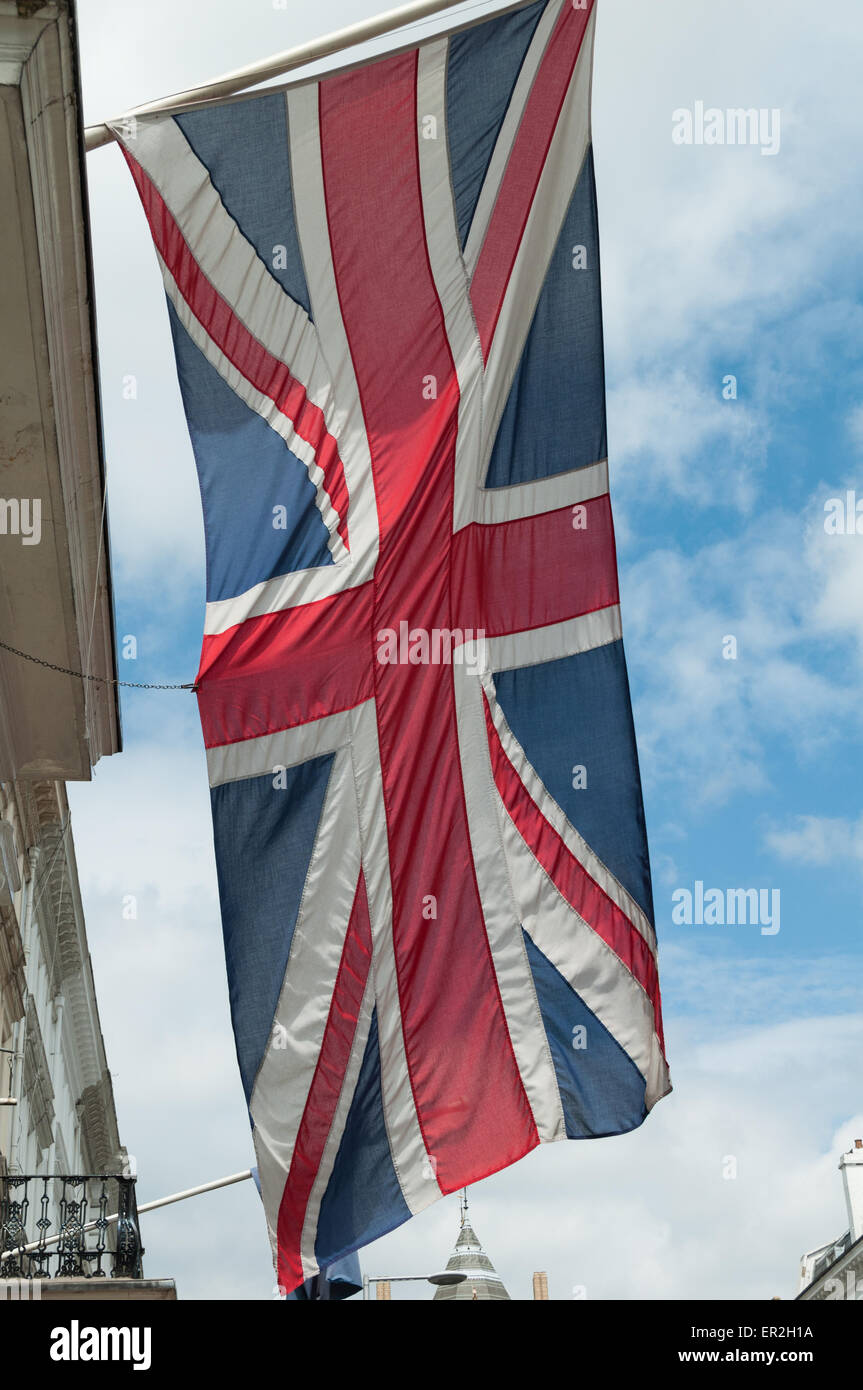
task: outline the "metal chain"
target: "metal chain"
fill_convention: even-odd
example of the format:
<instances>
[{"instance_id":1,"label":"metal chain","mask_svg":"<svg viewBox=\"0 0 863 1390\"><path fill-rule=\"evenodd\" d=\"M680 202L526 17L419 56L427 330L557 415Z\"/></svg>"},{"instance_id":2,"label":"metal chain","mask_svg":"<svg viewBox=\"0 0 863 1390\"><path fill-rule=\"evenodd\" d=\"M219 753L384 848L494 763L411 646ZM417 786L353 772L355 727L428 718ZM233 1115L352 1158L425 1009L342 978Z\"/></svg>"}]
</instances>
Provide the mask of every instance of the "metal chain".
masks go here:
<instances>
[{"instance_id":1,"label":"metal chain","mask_svg":"<svg viewBox=\"0 0 863 1390\"><path fill-rule=\"evenodd\" d=\"M84 673L33 656L0 641L0 648L17 656L46 668L81 679L99 683L130 688L162 690L197 690L196 683L176 684L143 683L126 681Z\"/></svg>"}]
</instances>

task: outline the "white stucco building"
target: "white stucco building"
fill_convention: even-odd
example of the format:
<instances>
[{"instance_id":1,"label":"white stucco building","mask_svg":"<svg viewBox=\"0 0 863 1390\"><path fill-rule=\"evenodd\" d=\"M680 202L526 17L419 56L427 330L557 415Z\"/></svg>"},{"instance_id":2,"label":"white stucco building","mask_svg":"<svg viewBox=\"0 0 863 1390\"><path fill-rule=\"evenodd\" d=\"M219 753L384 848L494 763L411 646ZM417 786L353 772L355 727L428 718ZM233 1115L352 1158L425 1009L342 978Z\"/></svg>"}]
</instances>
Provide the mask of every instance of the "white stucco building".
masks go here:
<instances>
[{"instance_id":1,"label":"white stucco building","mask_svg":"<svg viewBox=\"0 0 863 1390\"><path fill-rule=\"evenodd\" d=\"M121 1145L85 930L65 782L89 778L98 759L121 749L100 418L98 406L79 85L72 4L0 0L0 366L0 1047L0 1249L14 1225L23 1190L18 1175L122 1174L128 1160ZM30 1193L26 1233L40 1214ZM52 666L90 674L94 679L62 673Z\"/></svg>"},{"instance_id":2,"label":"white stucco building","mask_svg":"<svg viewBox=\"0 0 863 1390\"><path fill-rule=\"evenodd\" d=\"M841 1155L838 1166L842 1175L848 1218L848 1230L835 1240L803 1255L801 1265L799 1300L863 1301L863 1139L857 1138L848 1152Z\"/></svg>"},{"instance_id":3,"label":"white stucco building","mask_svg":"<svg viewBox=\"0 0 863 1390\"><path fill-rule=\"evenodd\" d=\"M123 1172L126 1161L119 1137L112 1087L103 1043L79 891L68 808L63 782L0 783L2 874L0 881L0 1042L0 1098L18 1102L0 1106L0 1168L14 1174Z\"/></svg>"}]
</instances>

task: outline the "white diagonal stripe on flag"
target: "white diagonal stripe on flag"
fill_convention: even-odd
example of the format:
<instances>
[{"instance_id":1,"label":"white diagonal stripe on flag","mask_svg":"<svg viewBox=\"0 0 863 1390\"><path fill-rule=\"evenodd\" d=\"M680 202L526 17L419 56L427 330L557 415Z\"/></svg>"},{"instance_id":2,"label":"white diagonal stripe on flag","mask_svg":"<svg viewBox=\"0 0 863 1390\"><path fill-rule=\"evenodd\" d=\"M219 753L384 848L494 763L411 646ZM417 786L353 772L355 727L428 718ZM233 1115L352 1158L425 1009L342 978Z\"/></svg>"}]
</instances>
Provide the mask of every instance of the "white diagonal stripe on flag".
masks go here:
<instances>
[{"instance_id":1,"label":"white diagonal stripe on flag","mask_svg":"<svg viewBox=\"0 0 863 1390\"><path fill-rule=\"evenodd\" d=\"M656 952L656 938L652 925L644 912L618 880L592 850L569 820L543 784L508 725L504 714L495 697L492 676L486 675L484 683L493 721L506 754L531 799L544 817L587 873L632 924L643 938L655 959Z\"/></svg>"},{"instance_id":2,"label":"white diagonal stripe on flag","mask_svg":"<svg viewBox=\"0 0 863 1390\"><path fill-rule=\"evenodd\" d=\"M349 522L352 553L357 555L362 578L371 577L378 554L378 523L368 438L352 358L342 317L332 260L323 175L318 106L318 84L309 84L286 94L292 180L295 194L295 218L312 311L331 392L331 407L327 425L339 444L349 496Z\"/></svg>"},{"instance_id":3,"label":"white diagonal stripe on flag","mask_svg":"<svg viewBox=\"0 0 863 1390\"><path fill-rule=\"evenodd\" d=\"M424 222L431 269L443 311L447 337L459 384L458 426L454 478L453 523L455 531L473 518L480 466L481 418L480 402L484 368L480 339L471 305L468 278L460 248L451 180L446 127L446 83L449 40L444 39L418 49L417 110L419 162ZM434 135L427 138L425 123L431 117L436 123Z\"/></svg>"},{"instance_id":4,"label":"white diagonal stripe on flag","mask_svg":"<svg viewBox=\"0 0 863 1390\"><path fill-rule=\"evenodd\" d=\"M562 108L560 112L509 280L487 357L482 450L483 470L490 460L499 425L545 278L590 142L590 93L596 9L592 10Z\"/></svg>"},{"instance_id":5,"label":"white diagonal stripe on flag","mask_svg":"<svg viewBox=\"0 0 863 1390\"><path fill-rule=\"evenodd\" d=\"M274 357L290 366L291 376L301 383L310 401L322 411L328 431L339 442L331 419L332 391L314 327L304 309L291 298L271 273L223 204L205 165L199 160L176 121L155 117L139 118L134 139L125 143L164 201L206 278L255 339Z\"/></svg>"},{"instance_id":6,"label":"white diagonal stripe on flag","mask_svg":"<svg viewBox=\"0 0 863 1390\"><path fill-rule=\"evenodd\" d=\"M234 393L283 439L290 451L305 465L315 489L317 506L328 533L328 547L335 563L348 559L348 553L337 530L340 519L326 490L324 474L318 464L315 449L295 431L293 423L271 398L258 391L222 351L193 313L162 257L157 253L167 293L182 324L191 339Z\"/></svg>"},{"instance_id":7,"label":"white diagonal stripe on flag","mask_svg":"<svg viewBox=\"0 0 863 1390\"><path fill-rule=\"evenodd\" d=\"M373 971L369 970L348 1062L344 1075L336 1108L307 1205L301 1240L301 1256L305 1279L319 1272L315 1248L320 1208L330 1180L341 1143L367 1045L375 1001Z\"/></svg>"},{"instance_id":8,"label":"white diagonal stripe on flag","mask_svg":"<svg viewBox=\"0 0 863 1390\"><path fill-rule=\"evenodd\" d=\"M498 794L493 779L483 705L483 689L479 678L462 666L453 666L457 711L459 749L474 862L486 930L506 1022L518 1066L541 1142L565 1138L565 1123L554 1067L521 932L521 917L511 883L497 811Z\"/></svg>"},{"instance_id":9,"label":"white diagonal stripe on flag","mask_svg":"<svg viewBox=\"0 0 863 1390\"><path fill-rule=\"evenodd\" d=\"M564 4L571 0L552 0L540 19L522 64L489 164L480 192L465 247L465 259L469 277L473 275L524 112L537 73Z\"/></svg>"},{"instance_id":10,"label":"white diagonal stripe on flag","mask_svg":"<svg viewBox=\"0 0 863 1390\"><path fill-rule=\"evenodd\" d=\"M273 1034L260 1063L248 1105L255 1127L262 1193L268 1193L267 1212L277 1212L322 1044L360 870L360 849L350 751L344 748L335 757L324 801L273 1023ZM335 876L331 870L332 856L337 855L346 872Z\"/></svg>"},{"instance_id":11,"label":"white diagonal stripe on flag","mask_svg":"<svg viewBox=\"0 0 863 1390\"><path fill-rule=\"evenodd\" d=\"M524 928L534 942L634 1062L645 1079L647 1108L668 1091L668 1072L655 1031L653 1009L647 994L617 955L563 897L530 850L510 818L502 799L498 796L498 810L506 852Z\"/></svg>"}]
</instances>

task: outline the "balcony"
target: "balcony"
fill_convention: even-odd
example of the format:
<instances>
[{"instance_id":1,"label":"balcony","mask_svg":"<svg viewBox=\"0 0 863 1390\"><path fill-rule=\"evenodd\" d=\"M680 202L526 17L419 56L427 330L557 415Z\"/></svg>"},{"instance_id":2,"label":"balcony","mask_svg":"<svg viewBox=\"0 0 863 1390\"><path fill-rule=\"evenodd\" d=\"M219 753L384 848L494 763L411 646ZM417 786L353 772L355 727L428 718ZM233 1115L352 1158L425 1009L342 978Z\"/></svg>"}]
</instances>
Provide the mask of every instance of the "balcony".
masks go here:
<instances>
[{"instance_id":1,"label":"balcony","mask_svg":"<svg viewBox=\"0 0 863 1390\"><path fill-rule=\"evenodd\" d=\"M142 1280L142 1247L140 1238L134 1178L108 1175L55 1176L6 1174L0 1180L0 1281L79 1281ZM119 1296L105 1288L107 1296Z\"/></svg>"}]
</instances>

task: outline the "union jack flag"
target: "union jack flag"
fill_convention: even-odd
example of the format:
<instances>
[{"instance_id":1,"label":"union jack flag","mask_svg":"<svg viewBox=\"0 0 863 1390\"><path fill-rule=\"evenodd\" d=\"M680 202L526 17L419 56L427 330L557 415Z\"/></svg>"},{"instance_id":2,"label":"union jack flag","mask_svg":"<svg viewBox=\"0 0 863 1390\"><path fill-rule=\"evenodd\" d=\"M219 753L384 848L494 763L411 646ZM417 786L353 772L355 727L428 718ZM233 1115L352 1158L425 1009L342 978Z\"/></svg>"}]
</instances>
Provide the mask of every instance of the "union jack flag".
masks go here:
<instances>
[{"instance_id":1,"label":"union jack flag","mask_svg":"<svg viewBox=\"0 0 863 1390\"><path fill-rule=\"evenodd\" d=\"M322 78L115 127L146 210L162 269L185 409L199 473L207 544L207 612L197 690L208 759L230 1003L279 1283L289 1290L447 1194L514 1163L539 1143L632 1130L670 1087L663 1046L647 842L624 656L608 484L597 220L590 129L594 0L539 0Z\"/></svg>"}]
</instances>

